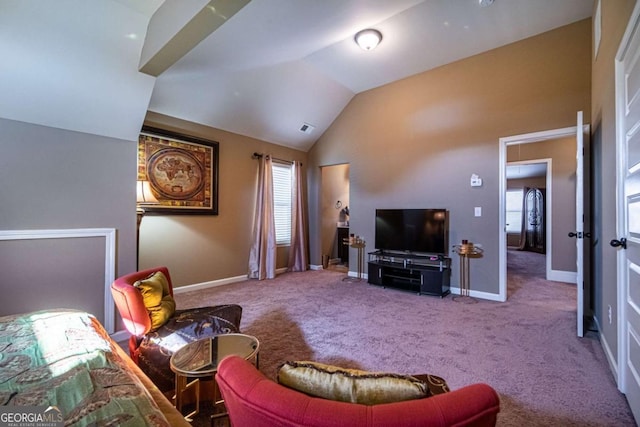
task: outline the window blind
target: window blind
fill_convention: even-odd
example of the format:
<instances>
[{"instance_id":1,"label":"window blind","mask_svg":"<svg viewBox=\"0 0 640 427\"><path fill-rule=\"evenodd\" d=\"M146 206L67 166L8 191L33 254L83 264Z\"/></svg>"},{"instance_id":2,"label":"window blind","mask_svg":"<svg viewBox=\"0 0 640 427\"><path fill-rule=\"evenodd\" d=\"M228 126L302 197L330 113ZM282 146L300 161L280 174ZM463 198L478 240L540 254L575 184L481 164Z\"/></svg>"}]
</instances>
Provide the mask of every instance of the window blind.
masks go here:
<instances>
[{"instance_id":1,"label":"window blind","mask_svg":"<svg viewBox=\"0 0 640 427\"><path fill-rule=\"evenodd\" d=\"M292 164L280 163L275 161L272 163L274 202L274 217L276 233L276 243L279 245L290 245L291 241L291 218L292 188Z\"/></svg>"},{"instance_id":2,"label":"window blind","mask_svg":"<svg viewBox=\"0 0 640 427\"><path fill-rule=\"evenodd\" d=\"M522 218L523 196L523 189L518 189L516 190L507 190L506 195L506 233L520 233L522 229Z\"/></svg>"}]
</instances>

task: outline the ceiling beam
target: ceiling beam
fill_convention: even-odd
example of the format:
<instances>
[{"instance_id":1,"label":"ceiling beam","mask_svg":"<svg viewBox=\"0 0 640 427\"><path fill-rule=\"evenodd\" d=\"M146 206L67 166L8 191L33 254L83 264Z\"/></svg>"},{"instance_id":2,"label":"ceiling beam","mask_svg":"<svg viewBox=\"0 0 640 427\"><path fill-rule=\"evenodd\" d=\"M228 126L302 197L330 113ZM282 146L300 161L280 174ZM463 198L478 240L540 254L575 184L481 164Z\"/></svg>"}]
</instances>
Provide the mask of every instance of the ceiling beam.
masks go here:
<instances>
[{"instance_id":1,"label":"ceiling beam","mask_svg":"<svg viewBox=\"0 0 640 427\"><path fill-rule=\"evenodd\" d=\"M166 0L150 19L144 44L142 50L139 71L157 77L170 67L203 40L252 0Z\"/></svg>"}]
</instances>

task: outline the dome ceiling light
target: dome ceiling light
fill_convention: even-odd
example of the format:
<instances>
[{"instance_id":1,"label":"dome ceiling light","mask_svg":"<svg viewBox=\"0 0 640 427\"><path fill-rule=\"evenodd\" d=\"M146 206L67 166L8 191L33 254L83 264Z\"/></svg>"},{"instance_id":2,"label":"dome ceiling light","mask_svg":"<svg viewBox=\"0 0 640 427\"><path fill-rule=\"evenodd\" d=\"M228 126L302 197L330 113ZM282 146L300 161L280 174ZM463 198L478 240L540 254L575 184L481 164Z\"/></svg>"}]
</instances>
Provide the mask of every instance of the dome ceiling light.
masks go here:
<instances>
[{"instance_id":1,"label":"dome ceiling light","mask_svg":"<svg viewBox=\"0 0 640 427\"><path fill-rule=\"evenodd\" d=\"M367 29L357 32L354 38L356 43L364 50L372 50L379 44L382 39L382 34L378 31L374 29Z\"/></svg>"}]
</instances>

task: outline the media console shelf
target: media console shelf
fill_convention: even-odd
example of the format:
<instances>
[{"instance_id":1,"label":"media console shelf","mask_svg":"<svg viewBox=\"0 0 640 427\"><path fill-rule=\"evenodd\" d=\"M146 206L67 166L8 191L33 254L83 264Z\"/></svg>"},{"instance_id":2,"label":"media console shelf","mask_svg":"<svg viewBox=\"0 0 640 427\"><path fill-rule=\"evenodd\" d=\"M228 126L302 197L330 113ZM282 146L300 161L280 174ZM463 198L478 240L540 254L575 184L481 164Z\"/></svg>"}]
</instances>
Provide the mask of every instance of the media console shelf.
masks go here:
<instances>
[{"instance_id":1,"label":"media console shelf","mask_svg":"<svg viewBox=\"0 0 640 427\"><path fill-rule=\"evenodd\" d=\"M441 255L421 255L415 254L383 251L369 252L368 271L368 282L374 285L410 291L416 293L443 297L450 293L451 259Z\"/></svg>"}]
</instances>

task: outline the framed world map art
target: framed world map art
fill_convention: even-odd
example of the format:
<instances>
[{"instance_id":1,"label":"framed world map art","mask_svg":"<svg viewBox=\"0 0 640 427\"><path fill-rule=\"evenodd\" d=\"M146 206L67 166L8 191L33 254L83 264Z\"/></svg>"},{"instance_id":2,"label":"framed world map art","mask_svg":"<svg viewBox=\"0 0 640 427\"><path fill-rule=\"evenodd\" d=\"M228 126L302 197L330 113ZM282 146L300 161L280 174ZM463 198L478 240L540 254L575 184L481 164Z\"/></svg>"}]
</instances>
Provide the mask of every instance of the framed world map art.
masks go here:
<instances>
[{"instance_id":1,"label":"framed world map art","mask_svg":"<svg viewBox=\"0 0 640 427\"><path fill-rule=\"evenodd\" d=\"M143 127L138 140L138 180L148 180L152 190L159 203L151 205L145 205L144 209L146 214L195 214L218 215L218 183L219 143L148 127Z\"/></svg>"}]
</instances>

